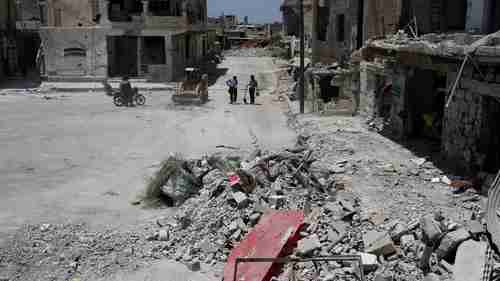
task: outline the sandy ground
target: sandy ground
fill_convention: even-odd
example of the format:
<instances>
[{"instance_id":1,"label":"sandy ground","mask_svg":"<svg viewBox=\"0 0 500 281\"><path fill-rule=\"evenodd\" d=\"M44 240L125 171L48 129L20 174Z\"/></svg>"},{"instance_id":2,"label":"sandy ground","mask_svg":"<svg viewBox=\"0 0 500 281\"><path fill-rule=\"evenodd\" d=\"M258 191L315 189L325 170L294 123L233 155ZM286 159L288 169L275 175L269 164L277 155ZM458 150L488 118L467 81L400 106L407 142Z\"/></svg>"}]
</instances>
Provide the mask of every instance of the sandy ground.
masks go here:
<instances>
[{"instance_id":1,"label":"sandy ground","mask_svg":"<svg viewBox=\"0 0 500 281\"><path fill-rule=\"evenodd\" d=\"M10 95L0 96L0 144L0 186L2 194L0 198L0 243L24 223L43 223L84 222L97 230L105 228L119 228L125 230L136 224L168 211L143 210L128 203L144 186L144 178L151 174L157 164L171 153L181 153L187 156L197 156L218 150L216 145L225 145L249 149L257 143L264 148L273 149L293 142L295 135L286 125L286 119L281 110L283 103L274 103L268 93L272 91L276 80L273 72L274 66L271 58L242 58L230 57L219 67L228 69L226 76L220 77L210 91L211 101L202 107L176 107L171 104L171 92L147 94L147 103L144 107L118 108L113 105L111 99L102 93L60 93L48 95L51 99L33 95ZM242 87L251 75L256 73L264 90L258 102L262 105L229 105L224 83L232 75L239 75Z\"/></svg>"}]
</instances>

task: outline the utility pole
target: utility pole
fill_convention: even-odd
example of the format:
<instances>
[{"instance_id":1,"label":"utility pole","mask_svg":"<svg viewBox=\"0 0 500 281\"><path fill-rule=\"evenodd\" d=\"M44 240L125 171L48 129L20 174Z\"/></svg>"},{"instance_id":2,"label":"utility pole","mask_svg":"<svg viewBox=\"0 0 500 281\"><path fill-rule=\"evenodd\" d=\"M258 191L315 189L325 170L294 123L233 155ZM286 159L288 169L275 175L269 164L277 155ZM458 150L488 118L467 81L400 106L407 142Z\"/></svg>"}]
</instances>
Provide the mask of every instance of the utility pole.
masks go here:
<instances>
[{"instance_id":1,"label":"utility pole","mask_svg":"<svg viewBox=\"0 0 500 281\"><path fill-rule=\"evenodd\" d=\"M319 48L318 44L319 24L320 24L319 19L318 8L319 10L319 0L312 0L312 16L313 20L312 41L312 59L311 61L313 65L319 62Z\"/></svg>"},{"instance_id":2,"label":"utility pole","mask_svg":"<svg viewBox=\"0 0 500 281\"><path fill-rule=\"evenodd\" d=\"M299 90L300 108L300 112L302 115L305 111L305 73L304 75L305 69L305 45L304 22L304 9L303 0L298 0L299 4L299 23L300 45L300 67Z\"/></svg>"}]
</instances>

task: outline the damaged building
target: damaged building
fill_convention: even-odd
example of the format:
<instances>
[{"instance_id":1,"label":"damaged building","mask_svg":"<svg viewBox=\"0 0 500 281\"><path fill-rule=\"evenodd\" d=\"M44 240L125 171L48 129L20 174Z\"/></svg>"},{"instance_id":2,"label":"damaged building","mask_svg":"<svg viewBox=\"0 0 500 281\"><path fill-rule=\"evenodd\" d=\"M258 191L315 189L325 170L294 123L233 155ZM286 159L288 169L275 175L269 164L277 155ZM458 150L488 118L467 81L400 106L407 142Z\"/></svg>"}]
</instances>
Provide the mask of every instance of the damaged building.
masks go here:
<instances>
[{"instance_id":1,"label":"damaged building","mask_svg":"<svg viewBox=\"0 0 500 281\"><path fill-rule=\"evenodd\" d=\"M383 118L392 135L405 140L427 140L429 144L439 145L437 149L448 163L453 163L453 168L467 172L475 172L479 171L496 172L500 167L500 155L497 148L500 144L500 136L496 121L500 116L500 100L498 95L500 88L500 62L497 58L500 54L500 38L499 34L484 39L482 35L459 34L429 34L417 39L408 38L400 32L391 39L371 41L363 51L363 61L360 66L361 86L360 90L361 94L360 105L361 114L368 118Z\"/></svg>"},{"instance_id":2,"label":"damaged building","mask_svg":"<svg viewBox=\"0 0 500 281\"><path fill-rule=\"evenodd\" d=\"M0 4L0 81L5 80L7 76L15 71L16 64L15 57L16 57L15 52L15 2L12 0L8 0L6 1L1 1Z\"/></svg>"},{"instance_id":3,"label":"damaged building","mask_svg":"<svg viewBox=\"0 0 500 281\"><path fill-rule=\"evenodd\" d=\"M146 78L151 81L172 81L181 76L186 66L196 66L207 53L208 45L206 33L207 13L207 0L201 0L73 0L48 0L42 16L48 20L40 31L45 65L43 74L48 80L101 79L107 77L120 77L124 76Z\"/></svg>"},{"instance_id":4,"label":"damaged building","mask_svg":"<svg viewBox=\"0 0 500 281\"><path fill-rule=\"evenodd\" d=\"M310 1L315 7L310 8L313 16L312 35L312 59L317 64L309 72L318 73L315 85L321 90L311 96L312 90L308 90L308 98L315 100L319 96L325 102L340 95L353 97L356 112L370 120L382 120L386 131L398 139L421 144L426 152L439 154L446 162L454 164L452 168L465 172L481 171L496 172L500 167L500 157L495 146L500 145L500 138L494 120L499 117L499 99L496 95L500 81L498 56L500 52L498 45L500 39L493 37L473 52L467 53L469 46L489 33L499 29L500 7L497 1L487 0L432 1L386 0L342 0L320 1ZM464 66L463 73L458 73L465 57L471 58ZM459 80L452 94L451 90L459 75ZM285 20L287 31L292 25Z\"/></svg>"},{"instance_id":5,"label":"damaged building","mask_svg":"<svg viewBox=\"0 0 500 281\"><path fill-rule=\"evenodd\" d=\"M358 64L359 110L368 119L379 118L385 121L385 127L393 136L406 142L424 144L421 148L430 153L437 152L452 168L464 172L475 172L479 171L496 172L500 167L500 158L496 148L500 143L494 120L498 117L500 103L496 95L500 81L498 57L500 53L498 34L484 37L486 33L499 29L498 22L499 9L496 1L459 1L401 1L398 28L404 29L397 32L393 30L384 36L372 36L369 28L378 28L374 32L380 34L385 18L365 22L364 32L370 38L375 38L368 41L362 51L362 62Z\"/></svg>"}]
</instances>

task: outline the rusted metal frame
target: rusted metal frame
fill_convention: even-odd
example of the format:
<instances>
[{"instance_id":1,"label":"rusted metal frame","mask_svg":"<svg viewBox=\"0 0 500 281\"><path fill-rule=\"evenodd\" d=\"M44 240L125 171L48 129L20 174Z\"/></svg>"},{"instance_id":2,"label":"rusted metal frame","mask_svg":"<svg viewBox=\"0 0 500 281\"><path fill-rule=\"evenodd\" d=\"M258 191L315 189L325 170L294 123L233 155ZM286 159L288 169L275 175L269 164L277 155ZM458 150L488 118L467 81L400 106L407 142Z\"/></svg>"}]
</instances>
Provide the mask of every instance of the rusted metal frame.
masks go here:
<instances>
[{"instance_id":1,"label":"rusted metal frame","mask_svg":"<svg viewBox=\"0 0 500 281\"><path fill-rule=\"evenodd\" d=\"M365 281L364 273L362 267L362 263L361 256L357 255L338 255L336 256L323 256L311 258L292 258L286 257L276 258L260 257L242 258L240 257L236 258L234 272L233 281L237 281L237 272L239 263L252 263L269 262L282 264L291 263L300 263L311 262L315 263L318 262L341 261L349 261L358 262L359 266L359 277L361 281Z\"/></svg>"},{"instance_id":2,"label":"rusted metal frame","mask_svg":"<svg viewBox=\"0 0 500 281\"><path fill-rule=\"evenodd\" d=\"M468 58L469 56L469 59L472 63L474 67L478 72L481 76L484 82L485 80L486 82L486 77L482 72L479 67L478 63L477 62L471 55L467 54L466 55Z\"/></svg>"},{"instance_id":3,"label":"rusted metal frame","mask_svg":"<svg viewBox=\"0 0 500 281\"><path fill-rule=\"evenodd\" d=\"M445 107L448 108L455 94L456 90L457 87L461 78L465 67L470 57L471 56L466 55L460 68L453 86L451 89L450 94L446 103Z\"/></svg>"}]
</instances>

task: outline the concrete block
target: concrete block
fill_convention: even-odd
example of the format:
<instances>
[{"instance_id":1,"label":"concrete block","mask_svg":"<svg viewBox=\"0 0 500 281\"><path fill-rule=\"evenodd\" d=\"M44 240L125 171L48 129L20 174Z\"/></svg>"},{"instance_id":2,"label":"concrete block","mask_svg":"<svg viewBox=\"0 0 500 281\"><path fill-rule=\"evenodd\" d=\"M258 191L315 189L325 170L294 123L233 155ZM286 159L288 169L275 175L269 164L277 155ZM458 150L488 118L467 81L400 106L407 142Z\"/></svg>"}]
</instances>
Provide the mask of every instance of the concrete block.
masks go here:
<instances>
[{"instance_id":1,"label":"concrete block","mask_svg":"<svg viewBox=\"0 0 500 281\"><path fill-rule=\"evenodd\" d=\"M464 228L460 228L460 229L450 232L444 236L436 252L439 259L442 259L450 255L452 255L460 244L470 238L470 233Z\"/></svg>"},{"instance_id":2,"label":"concrete block","mask_svg":"<svg viewBox=\"0 0 500 281\"><path fill-rule=\"evenodd\" d=\"M306 256L313 253L314 250L321 248L321 243L317 235L313 234L300 240L298 243L297 250L297 254L302 256Z\"/></svg>"},{"instance_id":3,"label":"concrete block","mask_svg":"<svg viewBox=\"0 0 500 281\"><path fill-rule=\"evenodd\" d=\"M369 272L377 270L378 266L379 266L377 258L377 256L372 254L366 253L362 253L360 254L361 260L361 265L364 272Z\"/></svg>"},{"instance_id":4,"label":"concrete block","mask_svg":"<svg viewBox=\"0 0 500 281\"><path fill-rule=\"evenodd\" d=\"M407 226L403 224L399 223L398 223L391 232L391 236L394 241L399 242L402 237L403 236L409 232L409 230Z\"/></svg>"},{"instance_id":5,"label":"concrete block","mask_svg":"<svg viewBox=\"0 0 500 281\"><path fill-rule=\"evenodd\" d=\"M250 200L246 194L242 192L236 191L238 192L233 192L232 195L233 200L235 201L238 208L245 208L250 202Z\"/></svg>"},{"instance_id":6,"label":"concrete block","mask_svg":"<svg viewBox=\"0 0 500 281\"><path fill-rule=\"evenodd\" d=\"M476 220L473 220L469 222L467 226L468 231L474 236L484 233L486 231L483 225L480 221Z\"/></svg>"},{"instance_id":7,"label":"concrete block","mask_svg":"<svg viewBox=\"0 0 500 281\"><path fill-rule=\"evenodd\" d=\"M380 273L376 275L374 281L393 281L394 279L391 274L385 273Z\"/></svg>"},{"instance_id":8,"label":"concrete block","mask_svg":"<svg viewBox=\"0 0 500 281\"><path fill-rule=\"evenodd\" d=\"M442 232L440 228L438 223L435 221L433 216L432 215L428 215L423 217L420 224L424 235L424 239L426 243L430 244L434 244L438 241L442 234Z\"/></svg>"},{"instance_id":9,"label":"concrete block","mask_svg":"<svg viewBox=\"0 0 500 281\"><path fill-rule=\"evenodd\" d=\"M327 235L328 239L331 243L336 244L345 237L346 233L346 229L344 224L340 222L337 222L332 228L328 230Z\"/></svg>"},{"instance_id":10,"label":"concrete block","mask_svg":"<svg viewBox=\"0 0 500 281\"><path fill-rule=\"evenodd\" d=\"M415 241L415 239L413 235L405 235L401 237L400 242L401 247L405 248L411 246Z\"/></svg>"},{"instance_id":11,"label":"concrete block","mask_svg":"<svg viewBox=\"0 0 500 281\"><path fill-rule=\"evenodd\" d=\"M427 275L426 275L423 280L424 281L440 281L440 277L437 274L431 273Z\"/></svg>"},{"instance_id":12,"label":"concrete block","mask_svg":"<svg viewBox=\"0 0 500 281\"><path fill-rule=\"evenodd\" d=\"M370 231L363 235L363 240L365 248L365 252L370 253L376 255L384 255L384 256L392 254L396 252L394 244L388 232Z\"/></svg>"},{"instance_id":13,"label":"concrete block","mask_svg":"<svg viewBox=\"0 0 500 281\"><path fill-rule=\"evenodd\" d=\"M491 263L491 251L488 243L469 240L464 242L458 247L453 273L454 281L483 281L485 276L490 276L492 268Z\"/></svg>"}]
</instances>

